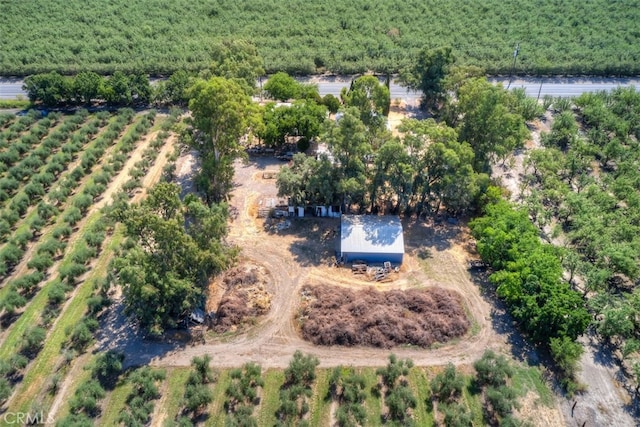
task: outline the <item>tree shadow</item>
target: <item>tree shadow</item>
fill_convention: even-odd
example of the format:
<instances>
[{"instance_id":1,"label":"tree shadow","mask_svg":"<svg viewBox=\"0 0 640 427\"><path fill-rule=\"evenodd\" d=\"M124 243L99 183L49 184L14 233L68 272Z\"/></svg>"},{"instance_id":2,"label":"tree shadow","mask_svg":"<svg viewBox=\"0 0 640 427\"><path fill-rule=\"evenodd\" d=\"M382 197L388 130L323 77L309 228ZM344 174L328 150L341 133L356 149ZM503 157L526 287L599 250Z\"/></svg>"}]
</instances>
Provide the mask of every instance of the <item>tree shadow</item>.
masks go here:
<instances>
[{"instance_id":1,"label":"tree shadow","mask_svg":"<svg viewBox=\"0 0 640 427\"><path fill-rule=\"evenodd\" d=\"M266 154L264 155L249 155L244 161L240 168L254 168L263 171L269 169L276 169L285 163L281 160L277 159L273 154L270 155Z\"/></svg>"},{"instance_id":2,"label":"tree shadow","mask_svg":"<svg viewBox=\"0 0 640 427\"><path fill-rule=\"evenodd\" d=\"M508 311L506 304L497 297L495 287L488 279L491 273L489 270L481 268L469 268L469 272L473 283L477 285L484 300L491 305L492 309L490 314L492 327L499 334L505 336L513 358L530 366L540 366L542 367L551 366L551 361L548 355L542 354L526 337L523 333L519 331L517 324Z\"/></svg>"},{"instance_id":3,"label":"tree shadow","mask_svg":"<svg viewBox=\"0 0 640 427\"><path fill-rule=\"evenodd\" d=\"M274 219L266 219L264 230L271 235L280 235L284 237L295 238L288 246L295 262L304 267L327 265L333 265L337 249L339 248L341 223L339 218L315 217L286 217ZM404 248L406 253L416 254L423 257L428 255L432 251L443 251L448 249L456 242L463 242L465 238L463 222L452 224L445 221L435 222L431 219L424 220L413 218L406 218L401 220L403 226ZM367 233L373 233L369 229Z\"/></svg>"},{"instance_id":4,"label":"tree shadow","mask_svg":"<svg viewBox=\"0 0 640 427\"><path fill-rule=\"evenodd\" d=\"M122 352L125 356L123 364L123 369L147 365L153 361L176 351L183 350L188 345L188 341L181 339L168 331L164 340L151 340L146 337L144 332L134 319L125 314L123 301L121 297L113 303L99 319L100 325L97 335L96 352L112 350Z\"/></svg>"},{"instance_id":5,"label":"tree shadow","mask_svg":"<svg viewBox=\"0 0 640 427\"><path fill-rule=\"evenodd\" d=\"M306 217L302 218L287 218L280 220L270 220L265 222L267 232L273 235L275 234L295 239L289 245L289 249L295 262L304 267L330 265L333 259L338 242L339 236L340 220L335 218L313 217ZM288 224L288 226L281 228L277 224Z\"/></svg>"},{"instance_id":6,"label":"tree shadow","mask_svg":"<svg viewBox=\"0 0 640 427\"><path fill-rule=\"evenodd\" d=\"M460 242L463 238L463 226L461 222L451 223L440 217L434 218L430 217L425 220L414 218L406 218L402 220L404 234L405 252L417 252L426 248L438 251L443 251L452 247L453 242Z\"/></svg>"}]
</instances>

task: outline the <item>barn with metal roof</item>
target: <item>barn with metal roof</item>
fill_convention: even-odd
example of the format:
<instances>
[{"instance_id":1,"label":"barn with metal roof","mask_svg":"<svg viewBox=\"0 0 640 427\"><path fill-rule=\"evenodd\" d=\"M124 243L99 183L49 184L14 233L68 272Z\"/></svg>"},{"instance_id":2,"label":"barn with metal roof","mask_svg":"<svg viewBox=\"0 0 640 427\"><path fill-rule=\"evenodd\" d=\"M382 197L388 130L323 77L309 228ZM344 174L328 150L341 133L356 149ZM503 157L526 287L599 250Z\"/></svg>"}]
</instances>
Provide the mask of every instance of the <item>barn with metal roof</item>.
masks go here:
<instances>
[{"instance_id":1,"label":"barn with metal roof","mask_svg":"<svg viewBox=\"0 0 640 427\"><path fill-rule=\"evenodd\" d=\"M402 264L404 252L404 241L402 224L398 217L392 216L357 215L341 215L340 239L337 250L337 255L343 262L348 263L359 260L369 263L381 263L388 261L394 264Z\"/></svg>"}]
</instances>

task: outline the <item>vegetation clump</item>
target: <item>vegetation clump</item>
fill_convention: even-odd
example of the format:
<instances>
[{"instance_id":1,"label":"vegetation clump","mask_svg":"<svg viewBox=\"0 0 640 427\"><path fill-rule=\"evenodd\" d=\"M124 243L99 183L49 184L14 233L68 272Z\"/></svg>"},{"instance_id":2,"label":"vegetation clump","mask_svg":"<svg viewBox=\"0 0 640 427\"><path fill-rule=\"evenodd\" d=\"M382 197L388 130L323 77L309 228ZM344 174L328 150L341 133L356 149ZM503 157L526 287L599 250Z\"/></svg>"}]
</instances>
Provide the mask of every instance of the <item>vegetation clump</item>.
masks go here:
<instances>
[{"instance_id":1,"label":"vegetation clump","mask_svg":"<svg viewBox=\"0 0 640 427\"><path fill-rule=\"evenodd\" d=\"M453 292L439 288L415 289L405 291L393 290L382 292L371 289L356 291L336 286L305 286L302 291L313 299L300 310L301 330L303 338L319 345L343 345L350 346L361 345L385 348L409 344L427 348L438 342L443 343L455 338L463 336L469 328L469 323L458 295Z\"/></svg>"}]
</instances>

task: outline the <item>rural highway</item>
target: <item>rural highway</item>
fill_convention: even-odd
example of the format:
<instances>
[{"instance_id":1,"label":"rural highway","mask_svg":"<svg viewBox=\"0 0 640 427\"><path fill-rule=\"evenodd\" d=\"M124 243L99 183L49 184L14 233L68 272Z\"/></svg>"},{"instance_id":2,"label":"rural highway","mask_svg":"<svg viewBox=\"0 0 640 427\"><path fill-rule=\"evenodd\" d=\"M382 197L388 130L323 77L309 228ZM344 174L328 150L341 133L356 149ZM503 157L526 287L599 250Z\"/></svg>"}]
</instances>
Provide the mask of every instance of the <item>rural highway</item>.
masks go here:
<instances>
[{"instance_id":1,"label":"rural highway","mask_svg":"<svg viewBox=\"0 0 640 427\"><path fill-rule=\"evenodd\" d=\"M537 97L540 90L540 96L549 95L556 97L574 97L586 92L610 90L619 86L626 86L633 85L640 88L640 77L628 78L567 77L530 77L514 79L511 83L510 88L523 87L529 96ZM300 79L302 82L318 84L319 92L322 96L328 94L339 95L342 88L350 85L351 76L320 77L314 76ZM27 97L22 88L23 80L15 78L0 78L0 99L13 99L19 96ZM410 103L416 101L420 96L420 92L408 91L404 87L392 82L391 87L391 99L402 99ZM506 87L508 83L508 78L500 77L495 77L488 80L497 83L501 83Z\"/></svg>"}]
</instances>

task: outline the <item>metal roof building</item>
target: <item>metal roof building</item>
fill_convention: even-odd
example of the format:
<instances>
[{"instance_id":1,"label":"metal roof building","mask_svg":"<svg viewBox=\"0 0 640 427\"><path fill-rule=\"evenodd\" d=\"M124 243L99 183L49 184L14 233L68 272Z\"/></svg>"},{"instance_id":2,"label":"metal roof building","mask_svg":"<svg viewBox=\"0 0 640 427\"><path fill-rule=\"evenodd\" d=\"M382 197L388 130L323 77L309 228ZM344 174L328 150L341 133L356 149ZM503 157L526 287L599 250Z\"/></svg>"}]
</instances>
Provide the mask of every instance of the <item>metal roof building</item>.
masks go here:
<instances>
[{"instance_id":1,"label":"metal roof building","mask_svg":"<svg viewBox=\"0 0 640 427\"><path fill-rule=\"evenodd\" d=\"M370 263L380 263L388 261L394 264L402 264L404 250L403 227L398 217L390 216L350 215L341 215L340 239L337 254L346 263L361 260Z\"/></svg>"}]
</instances>

